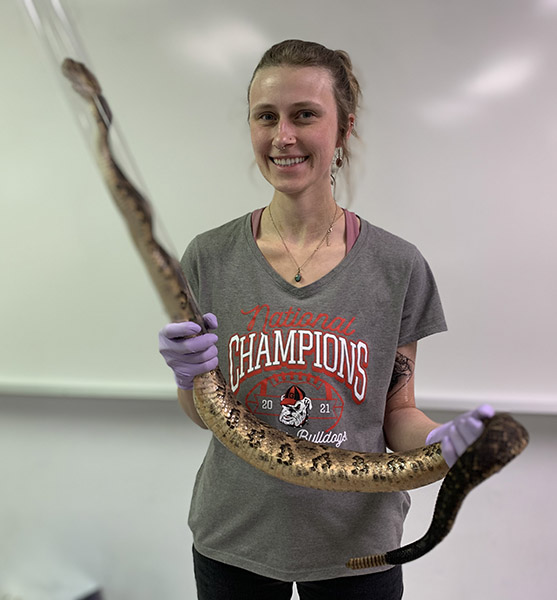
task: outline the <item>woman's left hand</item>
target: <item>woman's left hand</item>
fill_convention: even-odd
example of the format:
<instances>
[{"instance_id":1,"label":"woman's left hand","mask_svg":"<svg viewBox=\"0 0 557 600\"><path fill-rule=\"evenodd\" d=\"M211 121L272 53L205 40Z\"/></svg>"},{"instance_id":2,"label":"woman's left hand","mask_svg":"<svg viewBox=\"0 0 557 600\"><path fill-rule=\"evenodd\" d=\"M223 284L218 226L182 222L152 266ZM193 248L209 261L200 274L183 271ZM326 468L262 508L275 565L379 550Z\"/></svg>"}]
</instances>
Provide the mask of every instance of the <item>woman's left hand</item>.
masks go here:
<instances>
[{"instance_id":1,"label":"woman's left hand","mask_svg":"<svg viewBox=\"0 0 557 600\"><path fill-rule=\"evenodd\" d=\"M484 428L481 418L492 418L495 412L493 408L488 404L484 404L472 411L467 412L444 424L432 430L428 435L426 439L426 444L432 444L436 442L441 442L441 449L443 457L451 468L457 460L471 444L477 440Z\"/></svg>"}]
</instances>

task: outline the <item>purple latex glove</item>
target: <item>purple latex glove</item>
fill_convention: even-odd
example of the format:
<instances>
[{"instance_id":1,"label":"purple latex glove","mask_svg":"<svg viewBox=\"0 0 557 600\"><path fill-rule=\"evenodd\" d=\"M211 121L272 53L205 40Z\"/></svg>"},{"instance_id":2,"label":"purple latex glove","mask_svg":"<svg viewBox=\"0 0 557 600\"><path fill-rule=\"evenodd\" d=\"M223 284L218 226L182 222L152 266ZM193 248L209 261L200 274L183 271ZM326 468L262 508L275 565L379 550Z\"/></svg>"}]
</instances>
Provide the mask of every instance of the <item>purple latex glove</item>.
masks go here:
<instances>
[{"instance_id":1,"label":"purple latex glove","mask_svg":"<svg viewBox=\"0 0 557 600\"><path fill-rule=\"evenodd\" d=\"M490 405L484 404L474 410L463 414L431 431L426 438L426 444L431 444L437 442L441 442L441 449L443 457L451 468L457 460L472 443L477 440L484 428L481 418L492 418L495 412Z\"/></svg>"},{"instance_id":2,"label":"purple latex glove","mask_svg":"<svg viewBox=\"0 0 557 600\"><path fill-rule=\"evenodd\" d=\"M218 366L217 335L208 333L194 337L189 337L200 332L202 327L191 321L176 323L169 323L159 333L159 350L169 367L173 370L178 387L190 391L193 387L193 380L196 375L202 374L214 369ZM208 313L203 316L205 324L208 329L216 329L218 325L217 318L212 313Z\"/></svg>"}]
</instances>

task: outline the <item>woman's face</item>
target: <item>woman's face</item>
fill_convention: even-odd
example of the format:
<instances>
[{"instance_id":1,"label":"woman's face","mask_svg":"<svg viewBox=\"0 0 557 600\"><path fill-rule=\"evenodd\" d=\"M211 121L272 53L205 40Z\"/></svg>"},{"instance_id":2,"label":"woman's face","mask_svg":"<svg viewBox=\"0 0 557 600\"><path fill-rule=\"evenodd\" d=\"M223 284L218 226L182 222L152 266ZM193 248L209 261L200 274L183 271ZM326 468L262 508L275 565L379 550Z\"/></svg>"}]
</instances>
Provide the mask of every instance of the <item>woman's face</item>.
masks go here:
<instances>
[{"instance_id":1,"label":"woman's face","mask_svg":"<svg viewBox=\"0 0 557 600\"><path fill-rule=\"evenodd\" d=\"M251 86L249 100L250 115L249 119L252 143L256 161L264 177L278 191L291 196L299 196L306 193L330 193L330 170L336 147L339 146L337 110L331 77L327 70L315 67L292 67L283 66L263 68L256 74Z\"/></svg>"}]
</instances>

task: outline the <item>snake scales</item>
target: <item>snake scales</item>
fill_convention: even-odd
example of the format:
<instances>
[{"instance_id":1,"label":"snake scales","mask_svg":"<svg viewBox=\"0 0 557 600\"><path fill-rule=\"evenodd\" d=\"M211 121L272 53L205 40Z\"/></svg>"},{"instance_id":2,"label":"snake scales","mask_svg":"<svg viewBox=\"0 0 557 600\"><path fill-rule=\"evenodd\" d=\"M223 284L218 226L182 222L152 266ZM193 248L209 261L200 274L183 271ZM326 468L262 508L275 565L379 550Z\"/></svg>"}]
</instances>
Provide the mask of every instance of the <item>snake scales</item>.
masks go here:
<instances>
[{"instance_id":1,"label":"snake scales","mask_svg":"<svg viewBox=\"0 0 557 600\"><path fill-rule=\"evenodd\" d=\"M498 414L486 421L483 434L460 458L450 471L442 457L439 443L403 453L363 453L311 443L291 436L260 421L232 395L220 370L220 368L195 378L194 397L197 411L207 426L226 447L251 465L287 482L320 489L340 491L383 492L415 489L446 477L440 489L431 526L423 538L405 547L379 555L350 559L346 566L356 569L407 562L423 555L436 545L450 530L464 497L471 489L502 468L525 448L529 438L526 430L508 414ZM177 260L164 250L153 234L153 222L149 203L126 177L113 155L109 140L109 132L112 116L97 79L82 63L66 58L61 71L87 103L96 124L96 158L104 180L129 229L132 238L144 262L171 321L195 320L205 332L202 316Z\"/></svg>"}]
</instances>

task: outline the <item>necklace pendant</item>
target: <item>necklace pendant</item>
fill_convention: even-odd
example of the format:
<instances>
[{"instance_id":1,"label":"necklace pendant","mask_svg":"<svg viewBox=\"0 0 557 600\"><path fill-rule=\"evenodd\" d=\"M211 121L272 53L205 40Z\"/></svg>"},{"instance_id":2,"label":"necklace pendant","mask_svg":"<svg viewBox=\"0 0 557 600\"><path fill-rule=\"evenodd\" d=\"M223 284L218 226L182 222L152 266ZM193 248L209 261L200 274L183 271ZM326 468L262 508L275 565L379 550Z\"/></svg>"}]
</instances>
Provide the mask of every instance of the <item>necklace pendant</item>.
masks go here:
<instances>
[{"instance_id":1,"label":"necklace pendant","mask_svg":"<svg viewBox=\"0 0 557 600\"><path fill-rule=\"evenodd\" d=\"M295 276L294 275L294 280L298 283L300 282L302 278L301 273L299 268L298 270Z\"/></svg>"}]
</instances>

